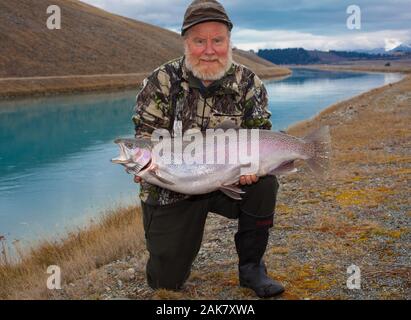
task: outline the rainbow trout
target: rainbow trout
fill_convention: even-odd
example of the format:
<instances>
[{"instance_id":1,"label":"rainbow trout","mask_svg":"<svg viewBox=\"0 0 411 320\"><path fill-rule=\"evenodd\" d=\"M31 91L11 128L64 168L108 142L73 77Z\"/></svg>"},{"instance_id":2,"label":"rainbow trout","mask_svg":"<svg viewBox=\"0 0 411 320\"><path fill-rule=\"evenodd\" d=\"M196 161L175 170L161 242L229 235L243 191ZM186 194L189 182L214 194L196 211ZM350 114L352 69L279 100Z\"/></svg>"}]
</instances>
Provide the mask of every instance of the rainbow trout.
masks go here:
<instances>
[{"instance_id":1,"label":"rainbow trout","mask_svg":"<svg viewBox=\"0 0 411 320\"><path fill-rule=\"evenodd\" d=\"M301 138L278 132L266 130L229 128L225 130L221 128L204 133L198 131L184 137L172 137L160 134L156 135L162 138L150 139L118 139L114 141L120 148L120 155L110 161L125 166L127 172L138 176L147 182L177 192L190 195L209 193L216 190L220 190L233 199L240 200L243 192L238 183L241 175L254 174L258 176L273 175L285 175L299 171L295 165L295 160L304 160L316 176L324 177L327 173L331 141L328 126L324 126Z\"/></svg>"}]
</instances>

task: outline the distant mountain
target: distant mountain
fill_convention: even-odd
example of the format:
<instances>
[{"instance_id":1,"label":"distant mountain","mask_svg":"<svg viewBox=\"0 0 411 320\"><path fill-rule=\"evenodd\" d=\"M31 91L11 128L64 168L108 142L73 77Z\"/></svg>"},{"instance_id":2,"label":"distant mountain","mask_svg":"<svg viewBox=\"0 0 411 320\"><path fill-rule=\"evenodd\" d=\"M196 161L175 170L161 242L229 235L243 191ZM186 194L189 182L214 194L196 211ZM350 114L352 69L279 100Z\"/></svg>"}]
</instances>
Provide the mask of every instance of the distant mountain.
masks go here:
<instances>
[{"instance_id":1,"label":"distant mountain","mask_svg":"<svg viewBox=\"0 0 411 320\"><path fill-rule=\"evenodd\" d=\"M361 49L353 50L353 52L365 53L370 54L382 54L389 55L398 52L411 52L411 45L406 44L402 44L390 50L385 50L385 48L365 49Z\"/></svg>"},{"instance_id":2,"label":"distant mountain","mask_svg":"<svg viewBox=\"0 0 411 320\"><path fill-rule=\"evenodd\" d=\"M373 49L361 49L353 50L352 52L366 53L369 54L389 54L389 52L384 49L386 48L377 48Z\"/></svg>"},{"instance_id":3,"label":"distant mountain","mask_svg":"<svg viewBox=\"0 0 411 320\"><path fill-rule=\"evenodd\" d=\"M0 0L0 77L64 76L69 75L115 74L132 73L148 73L165 62L183 54L183 46L181 38L177 33L152 25L113 14L76 0L24 0L14 1ZM271 73L288 71L247 52L237 50L233 54L234 59L256 71L270 69ZM62 24L60 30L49 30L46 25L47 16L46 11L50 4L58 5L61 9Z\"/></svg>"},{"instance_id":4,"label":"distant mountain","mask_svg":"<svg viewBox=\"0 0 411 320\"><path fill-rule=\"evenodd\" d=\"M403 44L402 44L398 46L393 49L390 50L390 52L411 52L411 45Z\"/></svg>"}]
</instances>

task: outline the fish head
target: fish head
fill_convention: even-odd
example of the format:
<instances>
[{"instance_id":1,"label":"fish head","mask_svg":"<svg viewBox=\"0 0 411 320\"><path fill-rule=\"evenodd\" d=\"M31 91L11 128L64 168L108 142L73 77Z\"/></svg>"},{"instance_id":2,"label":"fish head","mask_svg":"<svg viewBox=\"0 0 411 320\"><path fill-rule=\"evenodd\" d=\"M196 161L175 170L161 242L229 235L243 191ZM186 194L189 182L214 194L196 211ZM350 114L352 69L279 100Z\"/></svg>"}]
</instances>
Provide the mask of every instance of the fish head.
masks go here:
<instances>
[{"instance_id":1,"label":"fish head","mask_svg":"<svg viewBox=\"0 0 411 320\"><path fill-rule=\"evenodd\" d=\"M132 170L137 173L147 166L151 161L151 152L149 148L137 140L129 139L118 139L114 141L120 148L120 154L118 157L111 159L111 162L125 166L128 169Z\"/></svg>"}]
</instances>

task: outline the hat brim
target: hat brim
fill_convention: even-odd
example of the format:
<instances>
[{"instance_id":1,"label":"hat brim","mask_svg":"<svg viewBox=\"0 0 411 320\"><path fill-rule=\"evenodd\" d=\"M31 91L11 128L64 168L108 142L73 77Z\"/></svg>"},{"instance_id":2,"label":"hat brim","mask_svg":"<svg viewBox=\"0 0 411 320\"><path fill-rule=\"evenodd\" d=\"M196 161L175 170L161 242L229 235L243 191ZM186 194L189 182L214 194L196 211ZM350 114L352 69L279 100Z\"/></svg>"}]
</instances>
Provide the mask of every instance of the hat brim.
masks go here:
<instances>
[{"instance_id":1,"label":"hat brim","mask_svg":"<svg viewBox=\"0 0 411 320\"><path fill-rule=\"evenodd\" d=\"M189 24L183 28L182 27L181 33L182 37L186 31L192 27L201 23L214 21L215 22L220 22L228 26L229 31L231 31L233 27L233 24L225 19L213 18L205 18L201 19Z\"/></svg>"}]
</instances>

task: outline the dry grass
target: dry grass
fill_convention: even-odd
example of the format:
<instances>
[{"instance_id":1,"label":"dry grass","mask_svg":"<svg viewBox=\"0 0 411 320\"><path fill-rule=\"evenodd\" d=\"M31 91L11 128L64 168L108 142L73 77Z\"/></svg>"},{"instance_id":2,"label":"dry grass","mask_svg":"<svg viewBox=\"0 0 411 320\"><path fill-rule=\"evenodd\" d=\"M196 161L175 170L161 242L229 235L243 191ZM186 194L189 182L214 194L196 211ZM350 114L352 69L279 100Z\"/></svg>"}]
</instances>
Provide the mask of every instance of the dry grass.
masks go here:
<instances>
[{"instance_id":1,"label":"dry grass","mask_svg":"<svg viewBox=\"0 0 411 320\"><path fill-rule=\"evenodd\" d=\"M351 99L335 104L320 113L312 119L298 123L289 128L288 132L294 135L303 136L315 128L327 124L331 126L332 144L332 158L331 179L322 185L310 179L306 172L295 178L290 177L288 181L296 180L304 187L296 193L303 193L303 198L309 198L313 201L296 200L283 193L280 197L281 204L278 208L277 223L276 227L289 226L287 237L287 263L285 267L274 260L270 263L273 270L287 270L283 277L290 294L300 298L304 297L349 298L348 292L334 289L344 287L345 271L341 264L346 267L354 261L360 263L370 291L375 290L374 299L381 290L381 284L399 281L405 284L411 268L403 264L396 265L407 248L406 244L410 234L410 229L406 223L398 224L396 219L403 219L410 204L409 194L411 131L409 124L410 115L411 75L398 83L375 89ZM390 285L378 298L389 299L399 299L407 297L404 286ZM306 257L312 266L322 266L317 270L302 266L292 252L303 247L308 253ZM330 268L338 260L338 270L330 275L322 271L324 265ZM310 217L301 226L301 220L305 217L304 212L310 212ZM369 267L372 263L378 272ZM306 207L298 209L300 203ZM334 292L331 297L328 292Z\"/></svg>"},{"instance_id":2,"label":"dry grass","mask_svg":"<svg viewBox=\"0 0 411 320\"><path fill-rule=\"evenodd\" d=\"M80 231L70 233L66 239L52 242L44 242L40 245L25 252L19 251L19 258L17 262L4 255L6 245L4 239L0 241L3 247L3 253L0 262L0 299L50 299L55 298L54 291L46 288L47 275L46 271L48 266L55 265L61 267L62 282L67 284L95 269L112 261L130 255L139 256L144 247L144 241L141 222L140 210L135 207L128 207L108 212L99 222L91 225Z\"/></svg>"}]
</instances>

